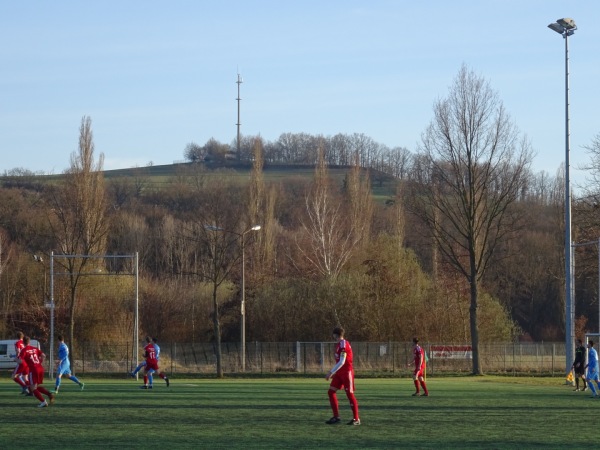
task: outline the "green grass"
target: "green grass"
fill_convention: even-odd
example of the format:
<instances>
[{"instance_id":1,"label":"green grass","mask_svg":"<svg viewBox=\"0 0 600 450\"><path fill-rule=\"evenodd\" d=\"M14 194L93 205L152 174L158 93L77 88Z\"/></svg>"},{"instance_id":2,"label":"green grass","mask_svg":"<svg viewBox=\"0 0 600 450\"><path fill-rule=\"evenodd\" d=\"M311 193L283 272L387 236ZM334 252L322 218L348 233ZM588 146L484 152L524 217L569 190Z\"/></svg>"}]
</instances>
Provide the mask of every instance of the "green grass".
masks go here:
<instances>
[{"instance_id":1,"label":"green grass","mask_svg":"<svg viewBox=\"0 0 600 450\"><path fill-rule=\"evenodd\" d=\"M462 378L429 378L430 397L411 397L414 388L410 379L357 379L357 394L363 425L356 427L343 425L328 426L323 422L331 416L326 391L329 384L323 379L173 379L169 390L162 380L157 380L152 391L140 390L135 380L84 379L87 388L83 391L69 381L64 381L54 406L40 410L34 398L21 396L17 385L4 377L0 382L0 448L165 448L401 448L521 448L584 448L596 445L596 419L600 401L589 397L588 392L574 392L559 378L460 377ZM339 395L342 417L346 421L352 418L345 394ZM46 387L53 387L52 381L47 380Z\"/></svg>"}]
</instances>

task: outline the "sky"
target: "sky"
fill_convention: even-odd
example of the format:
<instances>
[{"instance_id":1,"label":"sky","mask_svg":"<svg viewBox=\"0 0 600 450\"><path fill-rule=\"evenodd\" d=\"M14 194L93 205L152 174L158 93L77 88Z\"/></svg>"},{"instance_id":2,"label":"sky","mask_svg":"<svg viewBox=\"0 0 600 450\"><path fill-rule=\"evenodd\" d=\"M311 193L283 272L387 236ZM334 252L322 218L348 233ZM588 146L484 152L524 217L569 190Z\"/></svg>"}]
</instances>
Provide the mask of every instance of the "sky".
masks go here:
<instances>
[{"instance_id":1,"label":"sky","mask_svg":"<svg viewBox=\"0 0 600 450\"><path fill-rule=\"evenodd\" d=\"M521 133L527 136L536 154L531 170L556 176L565 159L565 40L546 26L560 18L573 17L579 29L568 39L570 68L571 176L574 183L585 184L589 154L585 149L600 132L598 109L600 102L600 3L596 0L432 0L425 2L398 0L307 0L294 2L262 0L85 1L69 0L0 1L0 159L0 174L17 167L41 173L60 173L69 167L71 153L76 152L82 117L91 117L96 154L103 153L105 170L181 162L188 142L202 145L212 138L224 143L233 143L237 133L237 75L241 74L241 133L276 141L283 132L329 135L361 133L384 145L416 151L422 134L433 117L433 102L444 97L463 64L490 83Z\"/></svg>"}]
</instances>

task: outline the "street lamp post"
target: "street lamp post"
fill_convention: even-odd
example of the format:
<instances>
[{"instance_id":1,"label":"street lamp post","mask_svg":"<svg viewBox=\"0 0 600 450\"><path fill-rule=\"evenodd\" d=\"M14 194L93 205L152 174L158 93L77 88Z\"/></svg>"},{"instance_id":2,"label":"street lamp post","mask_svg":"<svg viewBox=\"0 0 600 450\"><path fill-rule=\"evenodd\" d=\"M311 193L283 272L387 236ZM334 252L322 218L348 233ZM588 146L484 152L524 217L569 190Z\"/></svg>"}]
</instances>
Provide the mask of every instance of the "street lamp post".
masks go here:
<instances>
[{"instance_id":1,"label":"street lamp post","mask_svg":"<svg viewBox=\"0 0 600 450\"><path fill-rule=\"evenodd\" d=\"M255 225L241 233L236 232L212 225L205 225L205 228L212 231L220 231L236 235L241 238L242 260L242 271L241 302L241 340L240 344L241 348L241 368L242 372L245 372L246 351L245 336L246 336L245 317L245 235L250 232L254 231L258 231L261 229L261 225Z\"/></svg>"},{"instance_id":2,"label":"street lamp post","mask_svg":"<svg viewBox=\"0 0 600 450\"><path fill-rule=\"evenodd\" d=\"M565 269L566 275L565 279L566 285L565 319L566 373L570 371L572 362L574 358L574 306L572 260L571 215L570 165L570 141L569 106L569 78L568 37L574 34L577 27L573 19L569 18L562 18L553 23L549 24L548 27L562 36L565 41Z\"/></svg>"},{"instance_id":3,"label":"street lamp post","mask_svg":"<svg viewBox=\"0 0 600 450\"><path fill-rule=\"evenodd\" d=\"M241 366L242 372L245 372L246 351L246 345L245 338L246 334L245 321L245 247L244 236L249 232L254 231L258 231L262 228L260 225L256 225L241 233L242 259L242 289L241 312Z\"/></svg>"}]
</instances>

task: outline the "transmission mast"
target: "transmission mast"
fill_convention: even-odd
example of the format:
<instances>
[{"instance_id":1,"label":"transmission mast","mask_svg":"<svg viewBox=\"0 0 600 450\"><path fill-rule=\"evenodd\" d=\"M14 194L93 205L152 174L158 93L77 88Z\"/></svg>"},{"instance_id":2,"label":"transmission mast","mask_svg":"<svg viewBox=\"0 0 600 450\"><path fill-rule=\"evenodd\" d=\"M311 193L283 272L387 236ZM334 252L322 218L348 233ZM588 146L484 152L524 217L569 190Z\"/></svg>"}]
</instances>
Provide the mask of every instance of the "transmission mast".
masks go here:
<instances>
[{"instance_id":1,"label":"transmission mast","mask_svg":"<svg viewBox=\"0 0 600 450\"><path fill-rule=\"evenodd\" d=\"M240 74L238 72L237 77L237 82L236 80L237 86L237 121L237 149L238 159L240 156L240 128L241 124L240 119L240 103L241 99L240 94L240 86L243 82L243 80Z\"/></svg>"}]
</instances>

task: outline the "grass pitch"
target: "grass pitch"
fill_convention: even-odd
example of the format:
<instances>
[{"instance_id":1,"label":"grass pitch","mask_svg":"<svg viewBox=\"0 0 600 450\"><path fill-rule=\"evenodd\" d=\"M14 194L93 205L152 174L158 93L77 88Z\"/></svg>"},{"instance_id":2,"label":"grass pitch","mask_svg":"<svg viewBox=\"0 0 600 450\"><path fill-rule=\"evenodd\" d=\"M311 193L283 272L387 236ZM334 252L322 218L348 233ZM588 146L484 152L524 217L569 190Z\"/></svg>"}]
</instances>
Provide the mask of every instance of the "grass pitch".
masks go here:
<instances>
[{"instance_id":1,"label":"grass pitch","mask_svg":"<svg viewBox=\"0 0 600 450\"><path fill-rule=\"evenodd\" d=\"M414 387L411 379L357 379L357 393L362 425L357 427L344 425L352 415L345 394L338 393L343 424L331 426L324 423L331 415L327 397L328 382L323 379L288 378L278 379L173 379L170 389L158 378L152 391L141 390L135 380L108 380L81 377L87 383L84 391L68 380L63 381L54 406L38 409L36 398L21 396L18 385L4 377L0 381L0 448L163 448L168 449L191 448L320 448L429 448L436 449L459 448L547 448L589 448L597 445L594 419L600 406L600 400L590 398L589 392L575 392L559 378L469 377L428 379L431 397L411 397ZM53 381L47 380L46 387L53 388Z\"/></svg>"}]
</instances>

